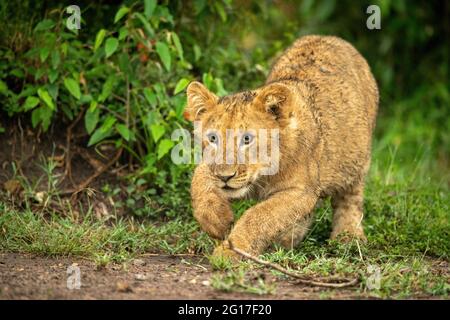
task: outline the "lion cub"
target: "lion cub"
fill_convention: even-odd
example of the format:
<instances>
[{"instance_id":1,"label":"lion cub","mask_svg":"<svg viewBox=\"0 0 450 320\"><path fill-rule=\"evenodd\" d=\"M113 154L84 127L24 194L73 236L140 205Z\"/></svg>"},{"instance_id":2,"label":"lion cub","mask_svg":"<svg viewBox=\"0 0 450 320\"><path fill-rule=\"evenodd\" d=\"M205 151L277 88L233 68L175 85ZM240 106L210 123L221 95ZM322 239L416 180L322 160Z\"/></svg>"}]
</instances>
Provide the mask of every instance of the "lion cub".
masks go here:
<instances>
[{"instance_id":1,"label":"lion cub","mask_svg":"<svg viewBox=\"0 0 450 320\"><path fill-rule=\"evenodd\" d=\"M364 180L370 166L372 133L374 128L379 99L377 85L367 63L354 47L342 39L329 36L306 36L299 39L276 61L265 84L259 88L241 92L220 98L214 95L198 82L192 82L187 89L188 102L185 116L201 125L201 136L203 148L208 149L214 161L204 161L196 167L192 181L191 191L194 216L202 227L211 237L224 240L213 254L237 257L229 247L230 243L235 247L252 254L261 254L271 243L275 242L292 249L305 235L311 223L314 209L320 198L331 196L334 214L331 238L365 239L362 225ZM246 211L236 223L229 202L238 198L256 198L262 201ZM276 133L278 138L267 143L269 161L249 161L250 148L260 153L271 134L260 134L261 129ZM270 162L276 163L275 170L265 170Z\"/></svg>"}]
</instances>

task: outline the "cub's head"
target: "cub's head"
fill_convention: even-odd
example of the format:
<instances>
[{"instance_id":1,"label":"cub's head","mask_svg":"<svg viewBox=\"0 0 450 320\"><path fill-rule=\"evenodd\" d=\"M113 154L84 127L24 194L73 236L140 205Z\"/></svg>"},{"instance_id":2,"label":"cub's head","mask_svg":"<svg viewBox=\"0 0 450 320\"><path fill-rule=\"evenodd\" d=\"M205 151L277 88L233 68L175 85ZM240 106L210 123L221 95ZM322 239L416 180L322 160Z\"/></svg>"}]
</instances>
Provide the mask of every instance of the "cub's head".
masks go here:
<instances>
[{"instance_id":1,"label":"cub's head","mask_svg":"<svg viewBox=\"0 0 450 320\"><path fill-rule=\"evenodd\" d=\"M191 82L187 89L187 107L184 115L189 121L194 121L195 135L201 142L203 153L202 161L208 165L212 180L220 188L231 198L243 197L250 189L253 184L258 184L258 180L261 176L278 174L280 157L289 148L289 144L295 144L294 131L299 127L296 105L305 104L297 91L297 87L284 83L273 83L254 90L241 92L220 98L215 95L199 82Z\"/></svg>"}]
</instances>

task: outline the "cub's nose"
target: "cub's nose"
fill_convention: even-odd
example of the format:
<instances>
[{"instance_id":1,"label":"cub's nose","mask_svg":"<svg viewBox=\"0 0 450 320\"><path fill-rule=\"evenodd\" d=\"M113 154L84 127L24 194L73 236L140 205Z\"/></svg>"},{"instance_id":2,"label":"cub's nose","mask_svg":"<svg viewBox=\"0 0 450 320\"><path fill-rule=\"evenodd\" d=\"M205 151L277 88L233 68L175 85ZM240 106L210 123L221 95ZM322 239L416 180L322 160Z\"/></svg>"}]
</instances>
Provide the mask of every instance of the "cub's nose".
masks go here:
<instances>
[{"instance_id":1,"label":"cub's nose","mask_svg":"<svg viewBox=\"0 0 450 320\"><path fill-rule=\"evenodd\" d=\"M222 181L226 183L227 182L236 175L236 172L231 175L227 175L217 174L217 177Z\"/></svg>"}]
</instances>

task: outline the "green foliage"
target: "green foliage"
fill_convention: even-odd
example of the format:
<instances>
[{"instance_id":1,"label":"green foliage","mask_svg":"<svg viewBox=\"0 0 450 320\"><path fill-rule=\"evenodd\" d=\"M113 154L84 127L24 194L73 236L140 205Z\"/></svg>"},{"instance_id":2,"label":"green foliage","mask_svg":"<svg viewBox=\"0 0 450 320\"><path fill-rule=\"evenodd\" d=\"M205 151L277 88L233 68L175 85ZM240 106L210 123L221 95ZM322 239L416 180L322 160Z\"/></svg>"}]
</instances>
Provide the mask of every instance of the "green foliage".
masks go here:
<instances>
[{"instance_id":1,"label":"green foliage","mask_svg":"<svg viewBox=\"0 0 450 320\"><path fill-rule=\"evenodd\" d=\"M83 24L81 31L70 31L65 26L64 8L48 11L45 18L37 23L28 35L29 44L20 49L1 47L0 52L7 62L0 67L1 95L5 98L1 110L10 116L30 114L32 126L46 132L54 121L74 121L81 113L89 138L85 145L92 146L104 143L114 143L117 148L124 148L140 166L134 177L152 181L159 194L180 188L186 189L186 180L176 181L177 177L186 176L188 167L174 167L170 160L170 152L175 143L169 138L173 130L188 125L183 118L183 110L187 99L181 93L190 81L203 72L194 71L194 65L200 45L196 45L195 54L188 42L197 41L191 37L196 33L178 35L185 12L178 6L152 1L125 3L116 10L113 21L106 19L94 23L98 29L85 35ZM221 80L213 77L211 73L205 73L209 86L220 94L225 94ZM223 9L223 5L218 5L211 11L212 15ZM40 6L28 3L29 7Z\"/></svg>"}]
</instances>

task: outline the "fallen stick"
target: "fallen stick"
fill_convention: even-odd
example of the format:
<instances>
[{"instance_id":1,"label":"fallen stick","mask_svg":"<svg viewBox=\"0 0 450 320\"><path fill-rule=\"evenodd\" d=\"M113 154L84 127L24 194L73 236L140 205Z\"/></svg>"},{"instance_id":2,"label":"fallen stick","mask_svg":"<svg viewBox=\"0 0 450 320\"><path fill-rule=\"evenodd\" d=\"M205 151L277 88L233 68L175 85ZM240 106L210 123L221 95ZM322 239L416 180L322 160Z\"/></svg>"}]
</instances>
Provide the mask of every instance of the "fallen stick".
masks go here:
<instances>
[{"instance_id":1,"label":"fallen stick","mask_svg":"<svg viewBox=\"0 0 450 320\"><path fill-rule=\"evenodd\" d=\"M85 181L79 184L76 188L68 190L63 191L58 194L63 195L75 194L79 192L89 186L92 181L102 174L109 168L118 160L122 153L123 149L121 148L120 148L114 157L107 163L100 168L96 169L96 172L85 180Z\"/></svg>"},{"instance_id":2,"label":"fallen stick","mask_svg":"<svg viewBox=\"0 0 450 320\"><path fill-rule=\"evenodd\" d=\"M72 186L76 186L75 185L72 175L72 171L71 162L72 157L71 148L72 132L74 128L78 123L81 119L84 114L84 109L79 112L79 113L76 119L68 126L66 136L65 157L65 166L64 175L62 179L61 178L60 183L67 177L68 177Z\"/></svg>"},{"instance_id":3,"label":"fallen stick","mask_svg":"<svg viewBox=\"0 0 450 320\"><path fill-rule=\"evenodd\" d=\"M313 286L327 287L332 288L340 288L352 286L358 283L358 279L356 278L349 280L345 278L345 282L336 283L328 282L322 282L309 279L294 272L288 270L278 265L258 258L240 249L236 248L232 246L231 242L229 242L230 249L240 255L259 264L276 270L284 274L299 280L299 284L300 283Z\"/></svg>"}]
</instances>

